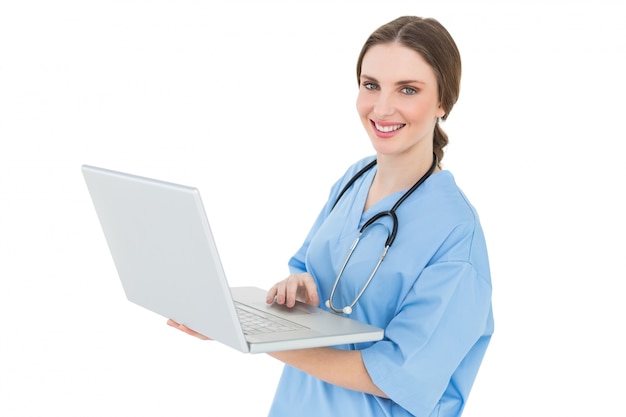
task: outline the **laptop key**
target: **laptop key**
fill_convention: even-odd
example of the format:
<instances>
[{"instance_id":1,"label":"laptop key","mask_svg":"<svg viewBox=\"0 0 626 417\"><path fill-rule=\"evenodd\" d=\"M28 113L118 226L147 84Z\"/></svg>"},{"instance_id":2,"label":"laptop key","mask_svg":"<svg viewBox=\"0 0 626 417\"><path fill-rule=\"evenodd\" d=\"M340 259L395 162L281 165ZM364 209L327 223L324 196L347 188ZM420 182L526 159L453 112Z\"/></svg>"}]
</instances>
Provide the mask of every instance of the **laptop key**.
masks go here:
<instances>
[{"instance_id":1,"label":"laptop key","mask_svg":"<svg viewBox=\"0 0 626 417\"><path fill-rule=\"evenodd\" d=\"M235 303L237 312L239 316L241 324L244 334L248 335L264 333L270 333L291 331L305 329L306 327L281 318L260 312L256 313L247 309L244 309L240 304Z\"/></svg>"}]
</instances>

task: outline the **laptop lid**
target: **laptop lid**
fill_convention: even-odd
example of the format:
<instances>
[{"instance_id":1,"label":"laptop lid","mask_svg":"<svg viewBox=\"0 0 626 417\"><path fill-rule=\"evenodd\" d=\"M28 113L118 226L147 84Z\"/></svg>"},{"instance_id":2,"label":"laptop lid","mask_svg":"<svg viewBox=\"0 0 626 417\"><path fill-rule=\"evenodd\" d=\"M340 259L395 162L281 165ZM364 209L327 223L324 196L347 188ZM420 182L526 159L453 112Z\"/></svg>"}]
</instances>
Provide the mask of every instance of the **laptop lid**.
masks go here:
<instances>
[{"instance_id":1,"label":"laptop lid","mask_svg":"<svg viewBox=\"0 0 626 417\"><path fill-rule=\"evenodd\" d=\"M199 192L196 188L83 164L82 171L127 299L166 318L170 318L218 341L243 352L263 352L378 340L383 337L382 329L300 303L297 308L287 309L281 306L265 304L265 291L255 287L230 288L227 281ZM237 302L250 305L256 310L277 315L294 322L300 322L307 328L296 332L248 336L244 334L235 306L234 293Z\"/></svg>"}]
</instances>

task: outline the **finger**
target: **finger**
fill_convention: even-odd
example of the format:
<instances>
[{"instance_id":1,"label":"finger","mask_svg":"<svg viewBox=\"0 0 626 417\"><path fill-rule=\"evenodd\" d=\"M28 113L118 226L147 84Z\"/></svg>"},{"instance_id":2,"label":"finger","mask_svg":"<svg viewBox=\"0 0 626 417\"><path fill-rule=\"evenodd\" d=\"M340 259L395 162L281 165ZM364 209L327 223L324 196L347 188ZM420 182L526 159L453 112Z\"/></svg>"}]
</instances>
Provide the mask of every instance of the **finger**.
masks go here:
<instances>
[{"instance_id":1,"label":"finger","mask_svg":"<svg viewBox=\"0 0 626 417\"><path fill-rule=\"evenodd\" d=\"M281 305L285 303L286 301L286 287L287 279L280 282L275 285L276 289L276 302Z\"/></svg>"},{"instance_id":2,"label":"finger","mask_svg":"<svg viewBox=\"0 0 626 417\"><path fill-rule=\"evenodd\" d=\"M312 277L310 279L306 279L303 283L306 290L306 303L317 307L320 303L319 296L317 291L317 287Z\"/></svg>"},{"instance_id":3,"label":"finger","mask_svg":"<svg viewBox=\"0 0 626 417\"><path fill-rule=\"evenodd\" d=\"M171 319L167 319L167 325L168 325L186 333L195 337L199 338L203 340L209 340L211 339L189 328L184 325L178 323Z\"/></svg>"},{"instance_id":4,"label":"finger","mask_svg":"<svg viewBox=\"0 0 626 417\"><path fill-rule=\"evenodd\" d=\"M203 340L210 340L208 337L201 334L181 324L178 328L184 332L190 335L200 339Z\"/></svg>"},{"instance_id":5,"label":"finger","mask_svg":"<svg viewBox=\"0 0 626 417\"><path fill-rule=\"evenodd\" d=\"M274 285L268 292L266 298L266 303L268 304L272 304L274 301L276 297L277 293L276 285Z\"/></svg>"},{"instance_id":6,"label":"finger","mask_svg":"<svg viewBox=\"0 0 626 417\"><path fill-rule=\"evenodd\" d=\"M285 303L287 307L293 307L296 301L297 295L301 287L301 281L299 276L292 275L287 279L286 286L286 290L285 294L286 298L286 303Z\"/></svg>"}]
</instances>

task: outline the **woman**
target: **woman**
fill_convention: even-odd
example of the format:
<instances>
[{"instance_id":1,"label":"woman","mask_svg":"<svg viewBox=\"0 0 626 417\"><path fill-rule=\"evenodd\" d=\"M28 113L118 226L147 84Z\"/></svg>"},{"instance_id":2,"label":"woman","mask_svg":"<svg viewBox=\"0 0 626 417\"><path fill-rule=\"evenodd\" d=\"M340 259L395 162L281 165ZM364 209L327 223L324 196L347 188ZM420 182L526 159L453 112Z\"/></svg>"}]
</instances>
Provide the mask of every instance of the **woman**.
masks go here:
<instances>
[{"instance_id":1,"label":"woman","mask_svg":"<svg viewBox=\"0 0 626 417\"><path fill-rule=\"evenodd\" d=\"M376 154L356 162L332 187L329 198L301 247L289 262L291 275L268 290L267 300L292 307L296 299L324 307L385 329L385 337L382 341L343 346L278 352L270 355L286 363L269 416L460 416L493 331L490 273L486 245L477 214L448 171L442 169L443 149L449 141L438 122L446 119L458 97L461 71L460 56L454 41L444 27L436 20L416 17L400 17L378 28L365 42L357 62L358 95L357 110ZM366 222L375 216L373 223L366 228L343 270L342 266L355 239ZM390 235L396 234L381 264L376 265Z\"/></svg>"}]
</instances>

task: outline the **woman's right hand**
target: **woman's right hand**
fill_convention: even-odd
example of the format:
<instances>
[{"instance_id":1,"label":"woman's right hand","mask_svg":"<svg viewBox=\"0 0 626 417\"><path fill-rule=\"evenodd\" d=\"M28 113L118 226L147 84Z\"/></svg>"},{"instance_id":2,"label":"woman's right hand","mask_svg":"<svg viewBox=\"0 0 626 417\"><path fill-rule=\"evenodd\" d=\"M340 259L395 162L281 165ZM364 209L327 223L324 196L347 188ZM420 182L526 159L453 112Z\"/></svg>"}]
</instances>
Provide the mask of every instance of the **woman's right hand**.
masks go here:
<instances>
[{"instance_id":1,"label":"woman's right hand","mask_svg":"<svg viewBox=\"0 0 626 417\"><path fill-rule=\"evenodd\" d=\"M319 306L319 297L314 279L309 273L300 273L298 274L293 274L271 287L267 294L266 302L270 304L274 302L292 308L295 304L296 300L315 306Z\"/></svg>"},{"instance_id":2,"label":"woman's right hand","mask_svg":"<svg viewBox=\"0 0 626 417\"><path fill-rule=\"evenodd\" d=\"M169 319L167 322L168 325L184 332L190 335L198 338L202 340L212 340L206 336L199 333L191 329L190 329L184 325L178 323L173 320Z\"/></svg>"}]
</instances>

